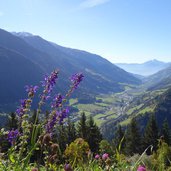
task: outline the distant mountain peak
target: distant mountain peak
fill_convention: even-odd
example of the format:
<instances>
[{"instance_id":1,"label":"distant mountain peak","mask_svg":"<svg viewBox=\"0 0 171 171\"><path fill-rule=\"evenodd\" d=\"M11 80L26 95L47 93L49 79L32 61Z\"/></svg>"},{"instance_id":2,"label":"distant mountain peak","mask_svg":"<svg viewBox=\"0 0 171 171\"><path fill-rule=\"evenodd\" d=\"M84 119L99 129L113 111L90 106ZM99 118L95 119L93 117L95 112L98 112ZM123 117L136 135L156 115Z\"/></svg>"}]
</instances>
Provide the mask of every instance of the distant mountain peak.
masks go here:
<instances>
[{"instance_id":1,"label":"distant mountain peak","mask_svg":"<svg viewBox=\"0 0 171 171\"><path fill-rule=\"evenodd\" d=\"M147 61L142 64L165 64L165 62L157 60L158 59L154 59Z\"/></svg>"},{"instance_id":2,"label":"distant mountain peak","mask_svg":"<svg viewBox=\"0 0 171 171\"><path fill-rule=\"evenodd\" d=\"M167 68L170 64L171 63L165 63L167 62L160 61L156 59L152 59L152 60L147 61L143 63L132 63L128 64L124 63L116 63L116 65L125 70L128 72L135 74L146 76L148 76L154 74L163 69Z\"/></svg>"},{"instance_id":3,"label":"distant mountain peak","mask_svg":"<svg viewBox=\"0 0 171 171\"><path fill-rule=\"evenodd\" d=\"M30 33L26 32L12 32L13 35L21 37L33 37L34 35Z\"/></svg>"}]
</instances>

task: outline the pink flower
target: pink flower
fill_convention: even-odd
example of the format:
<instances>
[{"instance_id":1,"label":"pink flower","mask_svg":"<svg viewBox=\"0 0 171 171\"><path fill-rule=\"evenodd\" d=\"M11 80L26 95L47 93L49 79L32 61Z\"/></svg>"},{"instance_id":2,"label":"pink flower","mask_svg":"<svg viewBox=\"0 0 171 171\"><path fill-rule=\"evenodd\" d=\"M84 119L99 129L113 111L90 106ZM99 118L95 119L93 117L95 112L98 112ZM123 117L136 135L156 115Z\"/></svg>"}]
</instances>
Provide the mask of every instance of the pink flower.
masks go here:
<instances>
[{"instance_id":1,"label":"pink flower","mask_svg":"<svg viewBox=\"0 0 171 171\"><path fill-rule=\"evenodd\" d=\"M102 155L102 159L105 160L110 157L109 156L107 153L105 153Z\"/></svg>"},{"instance_id":2,"label":"pink flower","mask_svg":"<svg viewBox=\"0 0 171 171\"><path fill-rule=\"evenodd\" d=\"M137 170L138 171L146 171L146 170L145 166L139 166Z\"/></svg>"},{"instance_id":3,"label":"pink flower","mask_svg":"<svg viewBox=\"0 0 171 171\"><path fill-rule=\"evenodd\" d=\"M98 155L97 153L95 156L95 159L99 159L100 157L99 153Z\"/></svg>"}]
</instances>

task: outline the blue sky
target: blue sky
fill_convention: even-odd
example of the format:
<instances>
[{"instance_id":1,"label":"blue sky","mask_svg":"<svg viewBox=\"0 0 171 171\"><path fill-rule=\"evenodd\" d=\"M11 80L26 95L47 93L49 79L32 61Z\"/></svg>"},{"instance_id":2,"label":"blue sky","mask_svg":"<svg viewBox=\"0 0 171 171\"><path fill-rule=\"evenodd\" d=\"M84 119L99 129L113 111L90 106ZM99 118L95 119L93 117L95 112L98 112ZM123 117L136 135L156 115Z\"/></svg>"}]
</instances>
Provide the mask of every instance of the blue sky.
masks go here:
<instances>
[{"instance_id":1,"label":"blue sky","mask_svg":"<svg viewBox=\"0 0 171 171\"><path fill-rule=\"evenodd\" d=\"M154 58L163 61L171 61L171 0L0 0L0 28L10 31L18 31L16 32L24 31L39 35L48 40L64 46L85 50L94 53L98 54L106 58L112 62L128 62L126 63L136 62L140 63Z\"/></svg>"}]
</instances>

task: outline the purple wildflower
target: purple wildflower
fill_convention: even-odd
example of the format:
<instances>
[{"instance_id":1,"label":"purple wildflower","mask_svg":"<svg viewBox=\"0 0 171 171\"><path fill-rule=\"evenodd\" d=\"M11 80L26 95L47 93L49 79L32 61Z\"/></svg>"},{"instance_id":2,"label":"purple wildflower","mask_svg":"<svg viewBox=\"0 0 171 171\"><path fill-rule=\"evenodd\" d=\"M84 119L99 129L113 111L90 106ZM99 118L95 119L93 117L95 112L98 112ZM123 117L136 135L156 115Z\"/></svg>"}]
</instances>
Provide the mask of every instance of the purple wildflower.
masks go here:
<instances>
[{"instance_id":1,"label":"purple wildflower","mask_svg":"<svg viewBox=\"0 0 171 171\"><path fill-rule=\"evenodd\" d=\"M72 84L73 83L72 87L74 88L72 89L77 89L78 86L83 79L83 77L84 77L82 73L79 73L72 75L71 80Z\"/></svg>"},{"instance_id":2,"label":"purple wildflower","mask_svg":"<svg viewBox=\"0 0 171 171\"><path fill-rule=\"evenodd\" d=\"M38 89L38 86L31 86L33 85L30 86L26 85L25 88L26 88L26 92L28 92L28 96L29 98L33 98L35 94Z\"/></svg>"},{"instance_id":3,"label":"purple wildflower","mask_svg":"<svg viewBox=\"0 0 171 171\"><path fill-rule=\"evenodd\" d=\"M16 140L19 135L19 131L17 129L15 130L12 129L12 130L8 132L7 138L8 140L11 144L12 146L14 144Z\"/></svg>"},{"instance_id":4,"label":"purple wildflower","mask_svg":"<svg viewBox=\"0 0 171 171\"><path fill-rule=\"evenodd\" d=\"M61 124L63 120L67 117L67 115L69 112L69 108L67 107L68 108L61 110L63 111L58 114L60 114L59 117L59 123Z\"/></svg>"},{"instance_id":5,"label":"purple wildflower","mask_svg":"<svg viewBox=\"0 0 171 171\"><path fill-rule=\"evenodd\" d=\"M21 105L20 106L16 111L17 115L21 118L24 114L27 103L27 99L22 99L21 101L20 99Z\"/></svg>"},{"instance_id":6,"label":"purple wildflower","mask_svg":"<svg viewBox=\"0 0 171 171\"><path fill-rule=\"evenodd\" d=\"M58 96L57 94L53 100L55 102L53 102L51 107L53 108L57 108L61 106L62 106L63 96L60 94L58 94Z\"/></svg>"},{"instance_id":7,"label":"purple wildflower","mask_svg":"<svg viewBox=\"0 0 171 171\"><path fill-rule=\"evenodd\" d=\"M139 166L137 170L138 171L146 171L146 170L145 166Z\"/></svg>"},{"instance_id":8,"label":"purple wildflower","mask_svg":"<svg viewBox=\"0 0 171 171\"><path fill-rule=\"evenodd\" d=\"M52 131L57 121L58 115L57 111L52 117L52 118L48 120L46 127L46 131L49 133Z\"/></svg>"},{"instance_id":9,"label":"purple wildflower","mask_svg":"<svg viewBox=\"0 0 171 171\"><path fill-rule=\"evenodd\" d=\"M51 92L53 87L56 83L56 78L57 80L59 71L58 70L54 70L50 75L51 76L47 76L46 74L44 81L42 82L42 86L45 87L44 93L46 93L46 94Z\"/></svg>"},{"instance_id":10,"label":"purple wildflower","mask_svg":"<svg viewBox=\"0 0 171 171\"><path fill-rule=\"evenodd\" d=\"M39 104L40 106L50 97L49 95L51 92L53 87L56 83L56 79L57 81L59 71L58 70L54 70L49 76L47 75L45 76L44 81L41 82L43 87L44 87L43 93L44 94L40 95L41 100Z\"/></svg>"},{"instance_id":11,"label":"purple wildflower","mask_svg":"<svg viewBox=\"0 0 171 171\"><path fill-rule=\"evenodd\" d=\"M105 160L110 157L109 156L107 153L105 153L102 155L102 159Z\"/></svg>"},{"instance_id":12,"label":"purple wildflower","mask_svg":"<svg viewBox=\"0 0 171 171\"><path fill-rule=\"evenodd\" d=\"M100 157L99 153L98 155L97 153L95 156L95 159L99 159Z\"/></svg>"},{"instance_id":13,"label":"purple wildflower","mask_svg":"<svg viewBox=\"0 0 171 171\"><path fill-rule=\"evenodd\" d=\"M21 106L22 108L26 108L27 100L28 99L22 99L20 100Z\"/></svg>"},{"instance_id":14,"label":"purple wildflower","mask_svg":"<svg viewBox=\"0 0 171 171\"><path fill-rule=\"evenodd\" d=\"M60 124L61 122L62 124L62 122L67 116L68 111L69 113L69 109L67 108L65 109L64 109L61 111L56 111L53 115L48 121L46 125L46 131L49 133L51 133L53 129L57 122L58 120Z\"/></svg>"},{"instance_id":15,"label":"purple wildflower","mask_svg":"<svg viewBox=\"0 0 171 171\"><path fill-rule=\"evenodd\" d=\"M24 109L20 107L20 108L17 109L16 112L19 117L22 117L24 114Z\"/></svg>"},{"instance_id":16,"label":"purple wildflower","mask_svg":"<svg viewBox=\"0 0 171 171\"><path fill-rule=\"evenodd\" d=\"M43 94L44 95L40 95L40 97L42 101L43 102L49 99L50 97L50 96Z\"/></svg>"}]
</instances>

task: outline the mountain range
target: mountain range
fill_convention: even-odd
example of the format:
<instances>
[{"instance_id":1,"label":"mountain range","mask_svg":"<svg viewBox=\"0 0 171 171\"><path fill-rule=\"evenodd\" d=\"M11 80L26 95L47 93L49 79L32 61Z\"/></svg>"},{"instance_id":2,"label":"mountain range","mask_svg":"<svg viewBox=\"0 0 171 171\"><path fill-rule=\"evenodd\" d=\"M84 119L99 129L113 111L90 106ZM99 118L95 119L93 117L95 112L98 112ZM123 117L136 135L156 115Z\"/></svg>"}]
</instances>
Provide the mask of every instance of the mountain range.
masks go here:
<instances>
[{"instance_id":1,"label":"mountain range","mask_svg":"<svg viewBox=\"0 0 171 171\"><path fill-rule=\"evenodd\" d=\"M27 95L24 89L25 85L40 85L40 81L44 79L44 75L49 73L56 68L60 69L60 73L55 92L65 94L70 86L70 76L75 73L82 72L84 76L84 81L83 81L73 97L78 97L78 103L86 100L86 105L96 103L96 97L103 94L111 94L116 93L113 100L116 106L111 106L108 111L115 107L114 116L116 111L120 112L114 117L111 116L114 114L109 111L109 118L102 126L102 130L107 130L105 134L110 136L109 132L113 132L114 127L112 125L129 123L130 119L135 116L143 126L146 124L149 114L152 112L156 114L158 122L166 118L170 117L170 105L171 70L170 63L165 63L160 61L154 60L149 61L142 64L117 64L115 65L102 57L101 56L84 51L75 49L67 48L46 40L39 36L36 36L29 33L22 32L22 33L10 32L0 29L0 107L0 111L15 111L18 100L25 98ZM95 111L92 116L96 116L97 112ZM100 105L104 105L103 100L101 98L102 104ZM171 126L170 120L168 118L170 126ZM100 104L99 99L98 104L99 106Z\"/></svg>"},{"instance_id":2,"label":"mountain range","mask_svg":"<svg viewBox=\"0 0 171 171\"><path fill-rule=\"evenodd\" d=\"M143 76L147 76L152 75L159 71L164 69L171 65L171 63L168 63L156 60L157 59L151 60L141 64L135 63L129 63L131 64L123 63L116 63L114 64L128 72L135 74L141 75Z\"/></svg>"},{"instance_id":3,"label":"mountain range","mask_svg":"<svg viewBox=\"0 0 171 171\"><path fill-rule=\"evenodd\" d=\"M70 83L68 78L73 74L78 72L82 72L84 74L85 78L83 82L75 95L85 94L89 94L93 95L103 93L119 92L124 90L124 84L135 84L137 85L141 83L141 81L133 76L133 75L114 65L105 59L98 55L94 54L84 51L63 47L56 44L48 41L38 36L35 36L29 33L11 33L4 30L0 29L0 79L0 107L2 111L4 105L13 104L17 102L20 98L24 98L26 95L24 88L24 85L33 85L38 84L43 79L43 75L50 72L56 68L60 68L60 75L58 83L57 90L59 92L65 93L68 88Z\"/></svg>"}]
</instances>

